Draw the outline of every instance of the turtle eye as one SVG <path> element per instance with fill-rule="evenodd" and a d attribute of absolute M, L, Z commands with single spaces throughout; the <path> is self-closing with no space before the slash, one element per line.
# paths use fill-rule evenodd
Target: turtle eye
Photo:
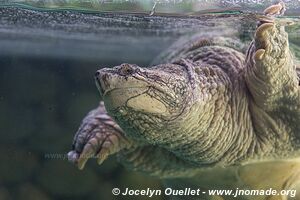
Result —
<path fill-rule="evenodd" d="M 127 75 L 131 75 L 134 71 L 134 69 L 131 65 L 127 64 L 122 64 L 119 72 L 120 74 L 126 76 Z"/>

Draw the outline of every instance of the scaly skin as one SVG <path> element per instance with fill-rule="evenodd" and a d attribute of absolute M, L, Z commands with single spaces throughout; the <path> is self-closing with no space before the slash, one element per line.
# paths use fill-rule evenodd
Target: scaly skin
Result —
<path fill-rule="evenodd" d="M 100 102 L 99 107 L 89 112 L 87 116 L 84 118 L 82 123 L 74 138 L 72 148 L 73 150 L 68 153 L 69 160 L 77 164 L 79 169 L 83 169 L 86 162 L 90 157 L 96 156 L 98 164 L 101 164 L 109 155 L 117 152 L 124 148 L 128 148 L 132 146 L 132 142 L 127 138 L 125 138 L 123 132 L 119 126 L 115 123 L 107 113 L 104 106 L 103 102 Z"/>
<path fill-rule="evenodd" d="M 135 65 L 125 64 L 109 69 L 101 69 L 96 74 L 96 82 L 105 104 L 106 111 L 102 104 L 85 118 L 74 139 L 73 149 L 69 154 L 69 159 L 82 169 L 89 157 L 96 155 L 101 163 L 107 156 L 117 152 L 121 161 L 130 168 L 163 178 L 189 177 L 193 176 L 199 186 L 207 186 L 213 183 L 215 173 L 227 174 L 233 179 L 230 183 L 224 182 L 223 187 L 248 187 L 265 190 L 268 185 L 279 190 L 293 187 L 300 179 L 300 162 L 297 158 L 300 154 L 300 111 L 299 80 L 293 58 L 288 45 L 288 38 L 283 26 L 268 17 L 284 13 L 284 5 L 280 3 L 265 9 L 265 17 L 259 21 L 254 40 L 245 55 L 241 52 L 243 48 L 238 42 L 227 38 L 196 38 L 164 56 L 161 63 L 166 63 L 148 68 L 142 68 Z M 277 174 L 263 185 L 259 184 L 266 179 L 261 174 L 268 169 L 272 174 Z M 280 199 L 285 197 L 277 196 L 268 199 Z"/>

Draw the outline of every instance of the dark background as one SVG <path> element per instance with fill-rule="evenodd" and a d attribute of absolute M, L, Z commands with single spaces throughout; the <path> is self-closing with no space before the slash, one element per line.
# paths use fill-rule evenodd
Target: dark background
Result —
<path fill-rule="evenodd" d="M 0 77 L 0 120 L 1 124 L 0 131 L 1 136 L 0 155 L 0 199 L 7 200 L 12 199 L 33 200 L 62 199 L 114 199 L 110 192 L 114 187 L 125 188 L 159 188 L 160 184 L 158 180 L 125 170 L 114 158 L 108 160 L 99 167 L 94 160 L 89 161 L 85 169 L 81 172 L 64 158 L 49 158 L 46 154 L 58 154 L 62 156 L 70 150 L 73 136 L 81 120 L 89 110 L 97 106 L 99 97 L 93 81 L 93 75 L 97 67 L 97 63 L 77 62 L 65 60 L 34 59 L 15 57 L 0 57 L 1 70 Z"/>

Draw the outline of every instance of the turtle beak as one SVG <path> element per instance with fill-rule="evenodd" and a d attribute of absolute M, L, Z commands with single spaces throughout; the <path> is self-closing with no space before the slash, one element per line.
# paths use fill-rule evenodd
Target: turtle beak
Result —
<path fill-rule="evenodd" d="M 104 90 L 102 86 L 101 87 L 101 83 L 100 78 L 101 74 L 99 69 L 97 72 L 96 70 L 95 77 L 94 75 L 96 86 L 97 88 L 100 93 L 100 95 L 102 98 L 104 94 Z"/>

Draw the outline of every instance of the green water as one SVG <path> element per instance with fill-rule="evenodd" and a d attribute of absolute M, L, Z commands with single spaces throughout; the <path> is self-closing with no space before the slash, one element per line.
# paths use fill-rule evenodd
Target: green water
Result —
<path fill-rule="evenodd" d="M 49 5 L 41 4 L 34 4 L 27 1 L 20 8 L 20 4 L 4 2 L 0 12 L 0 131 L 1 137 L 0 144 L 0 200 L 18 199 L 27 200 L 38 200 L 115 199 L 111 192 L 114 187 L 140 189 L 149 188 L 153 189 L 162 188 L 162 184 L 158 179 L 125 170 L 113 157 L 106 161 L 101 166 L 97 166 L 95 160 L 89 161 L 83 172 L 78 170 L 63 157 L 52 158 L 48 155 L 63 155 L 70 150 L 73 136 L 86 113 L 97 106 L 99 100 L 99 96 L 93 80 L 94 71 L 103 67 L 111 67 L 125 62 L 138 64 L 145 67 L 157 56 L 179 38 L 188 36 L 198 32 L 209 32 L 218 35 L 232 35 L 240 37 L 245 43 L 249 42 L 253 35 L 256 23 L 244 14 L 237 12 L 219 12 L 215 14 L 209 14 L 194 15 L 196 11 L 187 5 L 176 10 L 171 10 L 175 16 L 150 16 L 144 13 L 130 14 L 101 13 L 96 5 L 89 3 L 66 4 L 62 3 Z M 300 59 L 300 29 L 298 23 L 293 26 L 287 27 L 292 48 L 295 55 Z M 154 6 L 149 2 L 141 5 L 135 11 L 147 12 Z M 119 5 L 113 8 L 118 11 L 132 9 L 128 3 L 124 8 Z M 282 19 L 297 20 L 298 16 L 294 14 Z M 190 10 L 194 12 L 193 17 L 186 17 Z M 65 8 L 60 11 L 48 9 Z M 78 12 L 83 9 L 93 12 Z M 162 196 L 151 199 L 166 199 Z M 28 6 L 38 6 L 37 10 Z M 75 7 L 77 11 L 69 10 Z M 114 9 L 108 7 L 105 11 Z M 262 5 L 257 8 L 261 9 Z"/>

